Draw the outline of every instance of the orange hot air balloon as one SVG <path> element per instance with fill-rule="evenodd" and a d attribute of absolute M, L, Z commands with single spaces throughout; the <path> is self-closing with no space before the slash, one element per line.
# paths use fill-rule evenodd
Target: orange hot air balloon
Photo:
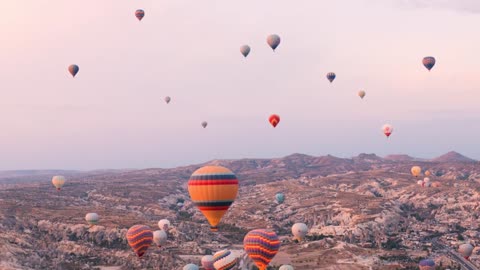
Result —
<path fill-rule="evenodd" d="M 274 128 L 278 125 L 280 121 L 280 117 L 278 115 L 274 114 L 269 117 L 269 121 Z"/>
<path fill-rule="evenodd" d="M 192 174 L 188 183 L 188 188 L 190 196 L 193 202 L 204 215 L 207 219 L 211 226 L 211 231 L 218 231 L 218 225 L 221 219 L 236 198 L 238 191 L 238 180 L 233 172 L 224 167 L 218 166 L 206 166 L 197 170 Z"/>

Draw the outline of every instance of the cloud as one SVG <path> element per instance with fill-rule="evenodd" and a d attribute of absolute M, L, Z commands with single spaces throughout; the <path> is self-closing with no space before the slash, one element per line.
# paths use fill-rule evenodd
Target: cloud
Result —
<path fill-rule="evenodd" d="M 449 9 L 464 12 L 476 13 L 480 13 L 480 0 L 397 0 L 401 5 L 405 6 L 421 8 L 432 8 Z"/>

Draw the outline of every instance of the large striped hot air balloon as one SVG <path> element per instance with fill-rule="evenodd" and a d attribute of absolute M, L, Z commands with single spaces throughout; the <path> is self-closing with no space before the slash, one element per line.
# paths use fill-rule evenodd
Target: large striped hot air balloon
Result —
<path fill-rule="evenodd" d="M 142 257 L 148 248 L 149 248 L 153 241 L 153 233 L 149 227 L 145 225 L 133 225 L 127 232 L 126 236 L 129 244 L 137 255 L 138 257 Z"/>
<path fill-rule="evenodd" d="M 227 250 L 221 250 L 213 255 L 214 267 L 217 270 L 228 270 L 233 269 L 237 265 L 238 259 L 231 251 Z"/>
<path fill-rule="evenodd" d="M 424 57 L 422 61 L 423 65 L 430 71 L 434 66 L 436 62 L 435 58 L 431 56 L 426 56 L 428 57 Z"/>
<path fill-rule="evenodd" d="M 251 258 L 259 269 L 260 270 L 266 270 L 268 265 L 273 258 L 277 253 L 280 246 L 280 241 L 276 233 L 272 231 L 261 229 L 251 230 L 245 237 L 244 240 L 244 248 L 249 257 Z"/>
<path fill-rule="evenodd" d="M 425 259 L 420 261 L 419 266 L 420 270 L 435 270 L 435 262 L 431 259 Z"/>
<path fill-rule="evenodd" d="M 238 180 L 233 172 L 224 167 L 218 166 L 206 166 L 197 170 L 192 174 L 188 183 L 188 188 L 190 196 L 193 202 L 204 215 L 207 219 L 211 226 L 211 231 L 217 231 L 219 222 L 237 196 L 238 190 Z"/>

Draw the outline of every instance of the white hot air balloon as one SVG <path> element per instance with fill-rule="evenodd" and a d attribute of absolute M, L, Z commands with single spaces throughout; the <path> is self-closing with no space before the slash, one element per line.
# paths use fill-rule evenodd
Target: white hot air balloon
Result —
<path fill-rule="evenodd" d="M 295 239 L 299 241 L 301 241 L 304 239 L 308 232 L 308 228 L 306 224 L 302 223 L 295 223 L 292 227 L 292 234 L 293 234 Z"/>
<path fill-rule="evenodd" d="M 159 248 L 167 243 L 167 235 L 165 231 L 161 230 L 158 230 L 153 232 L 153 241 Z"/>
<path fill-rule="evenodd" d="M 467 243 L 459 246 L 459 252 L 464 258 L 468 260 L 472 253 L 474 248 L 471 244 Z"/>
<path fill-rule="evenodd" d="M 213 256 L 211 255 L 206 255 L 201 258 L 201 264 L 204 269 L 205 267 L 205 270 L 215 270 L 213 263 L 214 264 Z"/>
<path fill-rule="evenodd" d="M 90 226 L 91 227 L 97 224 L 98 224 L 99 219 L 99 215 L 96 213 L 88 213 L 87 215 L 86 213 L 85 219 Z"/>
<path fill-rule="evenodd" d="M 59 192 L 65 183 L 66 181 L 66 180 L 64 176 L 54 176 L 52 179 L 52 183 L 56 188 Z"/>
<path fill-rule="evenodd" d="M 161 230 L 168 231 L 168 230 L 170 226 L 170 221 L 166 219 L 162 219 L 158 222 L 158 226 Z"/>
<path fill-rule="evenodd" d="M 283 265 L 278 269 L 281 270 L 294 270 L 294 268 L 290 265 Z"/>
<path fill-rule="evenodd" d="M 197 265 L 193 264 L 188 264 L 184 266 L 183 269 L 184 270 L 199 270 L 199 267 Z"/>

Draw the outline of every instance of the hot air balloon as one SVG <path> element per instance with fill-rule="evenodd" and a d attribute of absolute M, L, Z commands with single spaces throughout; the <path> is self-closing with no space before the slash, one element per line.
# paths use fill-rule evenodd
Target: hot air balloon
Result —
<path fill-rule="evenodd" d="M 278 269 L 281 270 L 294 270 L 294 268 L 290 265 L 283 265 Z"/>
<path fill-rule="evenodd" d="M 282 193 L 280 192 L 275 194 L 275 198 L 278 204 L 279 202 L 280 204 L 284 202 L 285 199 L 285 195 Z"/>
<path fill-rule="evenodd" d="M 326 76 L 327 78 L 330 82 L 331 83 L 335 80 L 336 76 L 336 74 L 332 72 L 328 72 Z"/>
<path fill-rule="evenodd" d="M 201 264 L 204 269 L 205 267 L 205 270 L 215 270 L 214 265 L 214 259 L 212 255 L 206 255 L 201 258 Z"/>
<path fill-rule="evenodd" d="M 423 181 L 425 183 L 430 183 L 430 178 L 426 177 L 425 177 Z"/>
<path fill-rule="evenodd" d="M 292 227 L 292 234 L 294 235 L 294 239 L 299 240 L 297 241 L 302 241 L 308 232 L 308 228 L 306 224 L 302 223 L 295 223 Z"/>
<path fill-rule="evenodd" d="M 251 49 L 248 45 L 244 45 L 240 47 L 240 51 L 243 56 L 246 57 L 249 55 Z"/>
<path fill-rule="evenodd" d="M 217 231 L 219 222 L 237 196 L 238 190 L 238 181 L 234 173 L 225 167 L 217 166 L 206 166 L 197 170 L 192 174 L 188 183 L 188 188 L 190 196 L 193 202 L 205 216 L 210 224 L 212 231 Z"/>
<path fill-rule="evenodd" d="M 430 71 L 434 66 L 436 62 L 435 58 L 430 56 L 426 57 L 424 57 L 422 61 L 423 65 Z"/>
<path fill-rule="evenodd" d="M 91 227 L 97 224 L 98 224 L 99 219 L 99 215 L 96 213 L 87 213 L 85 217 L 85 219 L 90 226 Z"/>
<path fill-rule="evenodd" d="M 393 131 L 393 127 L 389 124 L 385 124 L 382 128 L 383 132 L 387 137 L 387 138 L 391 135 Z"/>
<path fill-rule="evenodd" d="M 358 96 L 362 99 L 365 97 L 366 93 L 366 92 L 362 90 L 358 92 Z"/>
<path fill-rule="evenodd" d="M 142 257 L 152 243 L 153 241 L 153 233 L 149 227 L 145 225 L 134 225 L 128 230 L 126 235 L 128 243 L 137 255 L 138 257 Z"/>
<path fill-rule="evenodd" d="M 60 191 L 63 186 L 64 185 L 66 180 L 64 176 L 54 176 L 52 179 L 52 184 L 56 187 L 57 191 Z"/>
<path fill-rule="evenodd" d="M 161 230 L 157 230 L 153 232 L 153 242 L 159 247 L 166 244 L 167 242 L 167 235 L 165 231 Z"/>
<path fill-rule="evenodd" d="M 427 177 L 431 175 L 431 172 L 428 170 L 426 170 L 424 174 L 426 175 L 424 176 L 428 176 Z"/>
<path fill-rule="evenodd" d="M 207 127 L 208 123 L 205 121 L 201 123 L 202 127 L 205 128 Z"/>
<path fill-rule="evenodd" d="M 474 248 L 471 244 L 467 243 L 459 246 L 459 252 L 464 258 L 468 260 L 472 253 Z"/>
<path fill-rule="evenodd" d="M 214 264 L 214 268 L 217 270 L 227 270 L 234 269 L 234 268 L 237 264 L 238 260 L 231 251 L 227 250 L 222 250 L 220 251 L 219 251 L 213 255 Z"/>
<path fill-rule="evenodd" d="M 188 264 L 184 266 L 183 269 L 184 270 L 199 270 L 199 267 L 197 265 L 193 264 Z"/>
<path fill-rule="evenodd" d="M 273 52 L 279 45 L 281 40 L 279 36 L 275 34 L 274 34 L 267 36 L 267 41 L 268 45 L 272 48 Z"/>
<path fill-rule="evenodd" d="M 140 9 L 139 9 L 135 11 L 135 15 L 138 20 L 141 21 L 145 15 L 145 14 L 144 10 Z"/>
<path fill-rule="evenodd" d="M 170 221 L 166 219 L 163 219 L 158 222 L 158 225 L 161 230 L 168 231 L 168 230 L 170 226 Z"/>
<path fill-rule="evenodd" d="M 73 64 L 69 66 L 68 69 L 69 73 L 74 77 L 75 77 L 79 70 L 79 66 L 74 64 Z"/>
<path fill-rule="evenodd" d="M 419 266 L 420 270 L 435 270 L 435 262 L 431 259 L 425 259 L 420 261 Z"/>
<path fill-rule="evenodd" d="M 421 173 L 422 170 L 421 167 L 417 166 L 414 166 L 411 168 L 411 172 L 413 176 L 418 177 Z"/>
<path fill-rule="evenodd" d="M 417 184 L 423 186 L 424 184 L 423 180 L 419 180 L 418 179 Z"/>
<path fill-rule="evenodd" d="M 168 96 L 164 98 L 165 102 L 168 104 L 169 104 L 171 100 L 172 99 Z"/>
<path fill-rule="evenodd" d="M 278 125 L 280 121 L 280 117 L 278 115 L 274 114 L 273 114 L 269 117 L 269 121 L 274 128 Z"/>
<path fill-rule="evenodd" d="M 257 229 L 249 232 L 244 238 L 244 248 L 249 257 L 253 260 L 256 266 L 261 270 L 266 270 L 268 265 L 278 251 L 280 247 L 280 241 L 276 233 L 272 231 L 261 229 Z"/>

